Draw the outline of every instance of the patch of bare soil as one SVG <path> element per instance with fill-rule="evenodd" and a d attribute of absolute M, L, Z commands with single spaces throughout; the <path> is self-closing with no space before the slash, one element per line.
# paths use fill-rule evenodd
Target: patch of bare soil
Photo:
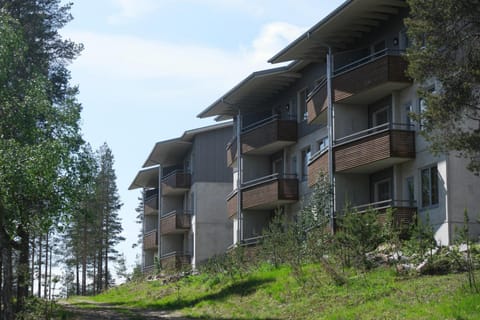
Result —
<path fill-rule="evenodd" d="M 176 313 L 167 311 L 155 310 L 144 310 L 128 308 L 119 308 L 112 305 L 97 303 L 93 303 L 90 301 L 83 302 L 91 305 L 89 308 L 79 307 L 74 304 L 69 304 L 64 301 L 60 303 L 64 309 L 68 312 L 68 316 L 65 320 L 141 320 L 153 320 L 157 319 L 172 320 L 190 320 Z"/>

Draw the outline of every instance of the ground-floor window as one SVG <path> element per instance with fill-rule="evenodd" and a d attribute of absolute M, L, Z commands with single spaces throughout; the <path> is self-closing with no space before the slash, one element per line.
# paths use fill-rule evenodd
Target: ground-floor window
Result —
<path fill-rule="evenodd" d="M 436 163 L 435 165 L 421 170 L 421 192 L 422 206 L 423 208 L 432 206 L 437 205 L 439 201 L 438 182 L 438 171 Z"/>

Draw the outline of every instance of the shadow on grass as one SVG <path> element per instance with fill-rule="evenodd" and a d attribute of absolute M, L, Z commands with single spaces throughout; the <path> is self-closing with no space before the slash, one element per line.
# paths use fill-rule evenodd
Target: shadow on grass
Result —
<path fill-rule="evenodd" d="M 216 293 L 206 294 L 196 298 L 189 299 L 180 297 L 176 300 L 163 303 L 161 302 L 148 304 L 142 309 L 136 308 L 124 307 L 125 303 L 118 302 L 116 303 L 97 303 L 79 302 L 71 304 L 82 308 L 95 309 L 110 308 L 117 311 L 117 312 L 129 314 L 127 318 L 132 320 L 151 319 L 157 319 L 159 318 L 139 315 L 134 315 L 143 311 L 154 310 L 169 312 L 180 310 L 184 308 L 193 307 L 202 302 L 207 301 L 217 301 L 226 299 L 232 296 L 247 296 L 256 292 L 259 287 L 274 280 L 275 279 L 253 279 L 249 280 L 245 280 L 228 286 Z M 180 318 L 183 319 L 189 319 L 193 320 L 198 319 L 239 320 L 243 318 L 229 318 L 228 316 L 224 317 L 213 318 L 210 316 L 202 316 L 198 317 L 192 317 Z M 248 319 L 267 320 L 275 320 L 275 318 L 250 318 Z M 167 316 L 165 319 L 169 319 Z"/>
<path fill-rule="evenodd" d="M 188 307 L 192 307 L 204 301 L 210 301 L 223 300 L 231 296 L 237 295 L 238 296 L 247 296 L 254 293 L 262 285 L 273 281 L 273 279 L 252 279 L 250 280 L 246 280 L 232 284 L 224 288 L 216 293 L 207 294 L 203 296 L 197 298 L 191 299 L 184 299 L 180 298 L 176 300 L 161 304 L 153 304 L 148 307 L 159 308 L 165 310 L 176 310 Z"/>

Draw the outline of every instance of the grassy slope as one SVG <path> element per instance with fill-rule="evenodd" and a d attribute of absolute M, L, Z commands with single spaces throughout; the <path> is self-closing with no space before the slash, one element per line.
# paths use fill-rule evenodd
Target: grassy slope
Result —
<path fill-rule="evenodd" d="M 480 319 L 480 295 L 469 293 L 465 288 L 465 275 L 430 276 L 399 279 L 391 270 L 383 269 L 377 270 L 366 275 L 350 275 L 347 285 L 339 287 L 332 284 L 328 277 L 316 266 L 307 266 L 305 272 L 304 285 L 295 279 L 288 268 L 273 269 L 265 267 L 242 277 L 231 278 L 227 276 L 208 277 L 203 275 L 190 277 L 177 283 L 163 286 L 157 281 L 126 284 L 91 299 L 96 302 L 114 304 L 120 309 L 130 307 L 152 309 L 177 310 L 194 318 L 239 319 L 429 319 Z"/>

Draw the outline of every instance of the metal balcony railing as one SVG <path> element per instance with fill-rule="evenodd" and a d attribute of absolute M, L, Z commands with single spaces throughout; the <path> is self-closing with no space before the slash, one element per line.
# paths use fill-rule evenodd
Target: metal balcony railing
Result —
<path fill-rule="evenodd" d="M 333 145 L 336 146 L 340 145 L 354 141 L 359 140 L 366 137 L 391 130 L 402 130 L 413 131 L 415 127 L 415 124 L 392 123 L 386 123 L 377 126 L 360 131 L 354 133 L 341 138 L 335 140 Z"/>

